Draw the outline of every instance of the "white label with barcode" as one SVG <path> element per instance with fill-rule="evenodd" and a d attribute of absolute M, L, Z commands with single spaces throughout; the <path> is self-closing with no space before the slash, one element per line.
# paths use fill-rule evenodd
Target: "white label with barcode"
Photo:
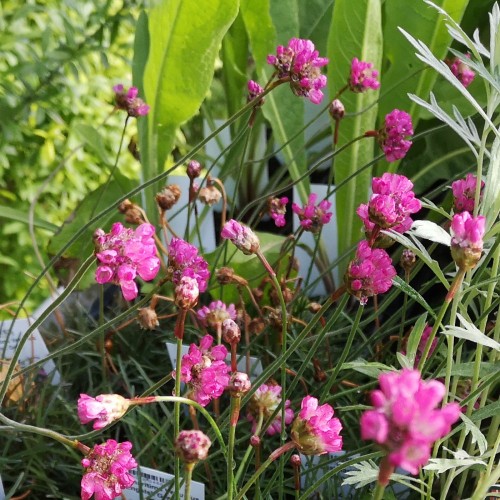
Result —
<path fill-rule="evenodd" d="M 130 471 L 136 480 L 133 486 L 122 493 L 127 500 L 170 500 L 174 495 L 173 475 L 150 468 L 146 467 L 141 467 Z M 190 500 L 205 500 L 205 484 L 191 480 L 191 487 Z M 180 498 L 184 500 L 184 484 L 180 492 Z"/>

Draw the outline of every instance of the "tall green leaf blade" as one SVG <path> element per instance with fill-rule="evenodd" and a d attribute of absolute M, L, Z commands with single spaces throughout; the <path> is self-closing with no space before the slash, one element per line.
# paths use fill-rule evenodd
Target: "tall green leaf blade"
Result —
<path fill-rule="evenodd" d="M 277 44 L 286 45 L 291 37 L 296 37 L 299 31 L 297 5 L 295 0 L 288 0 L 273 3 L 272 10 L 270 0 L 244 0 L 241 6 L 241 10 L 248 35 L 258 74 L 261 84 L 265 84 L 272 74 L 273 69 L 267 62 L 267 56 L 275 52 Z M 292 180 L 297 181 L 306 171 L 306 159 L 304 149 L 304 134 L 299 132 L 304 125 L 304 104 L 302 99 L 293 95 L 286 84 L 272 91 L 266 98 L 266 102 L 262 108 L 264 115 L 271 125 L 276 141 L 284 147 L 282 152 L 288 165 L 289 172 Z M 296 185 L 302 202 L 307 199 L 309 192 L 309 181 L 307 177 Z M 290 138 L 298 136 L 290 143 Z"/>
<path fill-rule="evenodd" d="M 339 89 L 345 85 L 350 72 L 351 60 L 356 57 L 361 60 L 372 62 L 376 69 L 380 69 L 382 57 L 382 25 L 380 0 L 359 0 L 355 2 L 348 0 L 337 0 L 334 5 L 332 22 L 329 35 L 327 54 L 330 60 L 328 71 L 328 82 L 330 95 L 334 96 Z M 361 222 L 355 212 L 360 203 L 366 202 L 371 175 L 371 169 L 365 169 L 352 180 L 338 190 L 336 199 L 338 231 L 342 236 L 339 240 L 339 256 L 361 238 Z M 339 138 L 339 145 L 345 144 L 349 141 L 376 127 L 378 91 L 370 90 L 364 93 L 357 94 L 347 91 L 341 97 L 347 112 L 355 115 L 344 118 L 340 125 Z M 335 159 L 334 166 L 334 180 L 337 185 L 355 173 L 374 158 L 374 141 L 370 139 L 362 139 L 354 144 Z"/>

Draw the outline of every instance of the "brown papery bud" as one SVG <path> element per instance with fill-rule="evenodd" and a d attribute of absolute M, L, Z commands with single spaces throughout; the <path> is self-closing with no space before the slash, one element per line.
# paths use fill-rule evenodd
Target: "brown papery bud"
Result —
<path fill-rule="evenodd" d="M 125 219 L 127 223 L 139 225 L 145 222 L 143 213 L 140 207 L 136 204 L 127 199 L 120 204 L 118 208 L 119 212 L 125 215 Z"/>
<path fill-rule="evenodd" d="M 178 201 L 180 197 L 181 193 L 180 187 L 176 184 L 172 184 L 164 187 L 162 191 L 156 195 L 155 199 L 159 207 L 163 210 L 168 210 L 172 208 Z"/>
<path fill-rule="evenodd" d="M 211 206 L 219 202 L 223 194 L 213 185 L 211 186 L 204 187 L 198 190 L 198 198 L 201 202 Z"/>
<path fill-rule="evenodd" d="M 153 308 L 149 307 L 144 308 L 139 308 L 137 316 L 137 320 L 141 329 L 154 330 L 159 324 L 157 314 Z"/>
<path fill-rule="evenodd" d="M 216 272 L 216 278 L 219 284 L 225 285 L 226 284 L 233 284 L 243 286 L 248 286 L 248 281 L 235 273 L 233 269 L 228 267 L 221 267 Z"/>

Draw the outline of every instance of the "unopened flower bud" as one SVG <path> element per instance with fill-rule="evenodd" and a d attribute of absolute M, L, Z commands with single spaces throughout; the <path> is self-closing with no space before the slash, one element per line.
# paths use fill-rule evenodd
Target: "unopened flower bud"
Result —
<path fill-rule="evenodd" d="M 187 168 L 187 173 L 188 177 L 192 180 L 200 176 L 202 167 L 200 163 L 196 160 L 192 160 L 188 163 Z"/>
<path fill-rule="evenodd" d="M 159 324 L 158 318 L 155 310 L 150 307 L 140 308 L 137 315 L 137 320 L 141 329 L 154 330 Z"/>
<path fill-rule="evenodd" d="M 332 118 L 333 119 L 337 121 L 341 120 L 344 117 L 345 113 L 345 108 L 343 104 L 339 99 L 334 99 L 330 104 L 328 109 L 330 114 Z"/>
<path fill-rule="evenodd" d="M 93 398 L 85 394 L 81 394 L 78 403 L 78 415 L 82 424 L 86 424 L 95 419 L 93 426 L 93 430 L 100 430 L 112 422 L 122 417 L 127 410 L 130 404 L 130 400 L 123 397 L 117 394 L 104 394 Z"/>
<path fill-rule="evenodd" d="M 175 441 L 175 449 L 176 453 L 184 463 L 195 463 L 199 461 L 207 459 L 209 449 L 212 443 L 208 437 L 202 432 L 198 430 L 189 430 L 187 431 L 181 431 Z"/>
<path fill-rule="evenodd" d="M 400 260 L 400 264 L 407 273 L 411 272 L 411 271 L 414 267 L 416 263 L 416 255 L 413 251 L 409 249 L 405 249 L 404 251 L 403 249 L 402 255 Z"/>
<path fill-rule="evenodd" d="M 195 306 L 198 300 L 199 294 L 199 288 L 197 280 L 184 275 L 180 280 L 179 284 L 175 288 L 175 303 L 179 308 L 184 309 L 189 309 Z"/>
<path fill-rule="evenodd" d="M 139 206 L 127 199 L 120 204 L 118 208 L 119 212 L 125 215 L 125 220 L 127 223 L 139 225 L 145 222 L 143 213 Z"/>
<path fill-rule="evenodd" d="M 246 255 L 251 255 L 257 253 L 260 248 L 260 243 L 258 238 L 250 228 L 241 224 L 232 218 L 224 226 L 221 232 L 221 237 L 225 239 L 229 239 L 236 247 Z"/>
<path fill-rule="evenodd" d="M 222 194 L 215 186 L 211 185 L 199 189 L 198 193 L 198 197 L 201 202 L 210 206 L 211 206 L 219 202 L 222 196 Z"/>
<path fill-rule="evenodd" d="M 256 435 L 252 435 L 250 439 L 250 445 L 255 448 L 261 445 L 261 441 L 260 437 Z"/>
<path fill-rule="evenodd" d="M 243 372 L 236 372 L 231 375 L 229 386 L 229 390 L 232 397 L 241 397 L 249 391 L 251 387 L 251 383 L 249 378 L 247 374 Z"/>
<path fill-rule="evenodd" d="M 473 269 L 477 264 L 480 259 L 483 247 L 483 240 L 486 220 L 484 216 L 473 217 L 467 211 L 454 215 L 451 225 L 451 232 L 452 236 L 451 243 L 451 253 L 454 260 L 457 265 L 461 270 L 466 271 Z"/>
<path fill-rule="evenodd" d="M 311 302 L 308 307 L 309 311 L 314 314 L 318 313 L 321 309 L 322 305 L 316 302 Z"/>
<path fill-rule="evenodd" d="M 163 211 L 171 209 L 175 204 L 179 201 L 181 193 L 180 187 L 176 184 L 172 184 L 164 187 L 162 191 L 157 194 L 155 198 L 158 205 Z"/>
<path fill-rule="evenodd" d="M 301 466 L 301 462 L 300 455 L 296 454 L 292 454 L 292 455 L 290 458 L 291 465 L 295 467 L 299 467 Z"/>
<path fill-rule="evenodd" d="M 241 338 L 241 332 L 239 327 L 235 321 L 229 318 L 222 322 L 222 338 L 226 343 L 231 344 L 236 344 L 240 342 Z"/>

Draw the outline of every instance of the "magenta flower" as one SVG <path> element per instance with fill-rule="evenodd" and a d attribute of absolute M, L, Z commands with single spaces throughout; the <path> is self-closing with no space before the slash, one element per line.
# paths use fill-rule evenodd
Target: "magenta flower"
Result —
<path fill-rule="evenodd" d="M 451 251 L 453 259 L 459 268 L 463 270 L 469 270 L 475 267 L 481 256 L 483 245 L 483 240 L 486 220 L 484 216 L 472 217 L 469 212 L 462 212 L 453 216 L 450 230 L 452 235 L 451 242 Z"/>
<path fill-rule="evenodd" d="M 350 263 L 346 272 L 345 279 L 346 286 L 349 293 L 358 298 L 363 305 L 367 303 L 368 298 L 374 295 L 387 292 L 392 285 L 392 279 L 397 274 L 394 268 L 390 257 L 384 249 L 371 249 L 367 241 L 363 240 L 358 245 L 355 258 Z"/>
<path fill-rule="evenodd" d="M 227 305 L 219 300 L 210 303 L 208 307 L 206 306 L 201 307 L 197 312 L 197 316 L 201 323 L 206 327 L 211 327 L 216 329 L 221 327 L 223 322 L 228 319 L 235 320 L 237 315 L 234 304 Z"/>
<path fill-rule="evenodd" d="M 408 151 L 412 143 L 411 141 L 405 138 L 414 134 L 410 114 L 396 109 L 386 115 L 384 127 L 381 128 L 376 135 L 379 144 L 383 150 L 388 162 L 393 162 L 403 158 Z M 367 135 L 371 135 L 370 131 Z"/>
<path fill-rule="evenodd" d="M 258 252 L 260 247 L 260 243 L 258 238 L 252 230 L 247 226 L 241 224 L 232 218 L 224 226 L 221 232 L 221 237 L 225 239 L 229 239 L 236 247 L 246 255 L 254 254 Z"/>
<path fill-rule="evenodd" d="M 127 472 L 137 467 L 137 463 L 131 454 L 132 444 L 129 442 L 118 443 L 116 440 L 108 439 L 105 444 L 95 446 L 81 462 L 85 470 L 81 483 L 81 496 L 82 500 L 89 500 L 94 494 L 96 500 L 111 500 L 121 495 L 124 489 L 130 488 L 134 484 L 135 480 L 133 476 Z"/>
<path fill-rule="evenodd" d="M 283 197 L 279 198 L 275 197 L 268 198 L 268 212 L 271 217 L 274 221 L 277 227 L 281 227 L 285 226 L 286 222 L 285 216 L 286 212 L 286 206 L 289 201 L 287 197 Z"/>
<path fill-rule="evenodd" d="M 311 193 L 308 198 L 308 203 L 301 208 L 298 204 L 292 202 L 292 211 L 298 215 L 301 225 L 305 230 L 316 234 L 322 227 L 322 226 L 330 221 L 333 214 L 327 210 L 331 209 L 332 204 L 324 198 L 318 205 L 316 205 L 317 195 L 316 193 Z"/>
<path fill-rule="evenodd" d="M 371 393 L 371 398 L 374 409 L 364 412 L 360 422 L 362 439 L 370 439 L 381 445 L 388 455 L 391 466 L 403 468 L 412 474 L 417 474 L 420 467 L 426 464 L 430 456 L 430 450 L 434 442 L 449 433 L 452 424 L 458 420 L 460 409 L 458 403 L 449 403 L 442 408 L 438 407 L 445 394 L 445 386 L 436 380 L 426 382 L 422 381 L 418 370 L 404 369 L 400 372 L 392 372 L 384 373 L 379 376 L 380 390 L 376 390 Z"/>
<path fill-rule="evenodd" d="M 227 355 L 227 349 L 222 345 L 212 346 L 214 340 L 212 336 L 206 335 L 201 339 L 199 347 L 194 344 L 190 345 L 188 354 L 182 356 L 181 369 L 181 380 L 189 385 L 191 392 L 191 397 L 204 407 L 213 399 L 219 398 L 229 384 L 230 378 L 229 374 L 230 368 L 224 361 Z M 171 376 L 176 376 L 174 371 Z"/>
<path fill-rule="evenodd" d="M 93 429 L 98 430 L 103 428 L 114 421 L 122 417 L 127 410 L 130 404 L 130 400 L 124 398 L 117 394 L 104 394 L 93 398 L 85 394 L 81 394 L 78 403 L 78 415 L 81 423 L 86 424 L 94 420 Z"/>
<path fill-rule="evenodd" d="M 454 59 L 446 61 L 450 69 L 453 74 L 460 82 L 464 87 L 468 87 L 471 84 L 475 77 L 474 71 L 470 69 L 468 65 L 456 57 Z M 470 54 L 468 53 L 464 55 L 470 59 Z"/>
<path fill-rule="evenodd" d="M 191 160 L 188 164 L 187 167 L 187 174 L 191 181 L 200 176 L 202 170 L 202 166 L 199 162 L 195 160 Z"/>
<path fill-rule="evenodd" d="M 474 211 L 475 193 L 477 182 L 477 177 L 469 173 L 466 178 L 455 181 L 452 184 L 452 189 L 454 200 L 454 209 L 455 213 L 466 211 L 471 213 Z M 480 192 L 481 192 L 480 201 L 482 197 L 482 192 L 485 185 L 484 181 L 481 181 L 481 185 Z"/>
<path fill-rule="evenodd" d="M 280 385 L 274 385 L 262 384 L 253 394 L 247 406 L 247 420 L 252 423 L 252 433 L 255 433 L 257 426 L 257 422 L 262 414 L 264 421 L 269 418 L 279 406 L 282 400 L 281 396 L 282 388 Z M 281 432 L 281 411 L 279 411 L 267 429 L 265 433 L 271 436 Z M 290 400 L 285 400 L 285 424 L 288 425 L 293 421 L 294 416 L 294 412 L 290 406 L 291 404 Z"/>
<path fill-rule="evenodd" d="M 183 276 L 196 279 L 198 284 L 199 292 L 205 292 L 210 275 L 207 262 L 198 253 L 198 249 L 193 245 L 183 240 L 173 237 L 168 247 L 168 264 L 171 272 L 174 285 L 179 285 Z"/>
<path fill-rule="evenodd" d="M 120 285 L 124 298 L 129 301 L 135 299 L 139 293 L 134 279 L 138 276 L 145 281 L 152 281 L 156 276 L 160 267 L 160 261 L 158 257 L 154 239 L 155 228 L 151 224 L 145 223 L 138 226 L 135 230 L 125 227 L 120 223 L 114 223 L 110 233 L 106 233 L 101 229 L 97 229 L 94 234 L 94 240 L 96 247 L 95 254 L 99 262 L 95 275 L 96 281 L 100 284 L 111 282 Z"/>
<path fill-rule="evenodd" d="M 372 189 L 373 193 L 368 204 L 363 204 L 357 209 L 357 213 L 363 221 L 368 239 L 371 241 L 372 236 L 378 237 L 381 229 L 387 229 L 391 228 L 398 232 L 402 233 L 410 229 L 413 221 L 409 215 L 418 212 L 421 208 L 421 202 L 415 196 L 414 192 L 412 191 L 413 185 L 409 179 L 402 175 L 388 173 L 384 173 L 380 178 L 375 177 L 372 181 Z"/>
<path fill-rule="evenodd" d="M 342 427 L 340 420 L 333 417 L 334 411 L 332 407 L 328 404 L 318 406 L 318 399 L 307 395 L 302 401 L 300 411 L 292 425 L 291 432 L 291 437 L 297 448 L 302 454 L 309 455 L 320 455 L 329 452 L 335 452 L 342 450 L 342 438 L 340 434 Z"/>
<path fill-rule="evenodd" d="M 247 101 L 248 103 L 264 92 L 264 89 L 256 82 L 252 80 L 250 80 L 247 85 L 248 92 Z M 263 98 L 259 100 L 257 105 L 260 106 L 264 103 L 265 98 Z"/>
<path fill-rule="evenodd" d="M 312 41 L 304 39 L 292 38 L 286 47 L 281 45 L 277 47 L 276 54 L 267 56 L 267 62 L 275 67 L 277 71 L 277 75 L 279 79 L 287 79 L 290 83 L 291 89 L 295 95 L 306 97 L 314 104 L 319 104 L 323 98 L 323 94 L 320 89 L 326 86 L 327 81 L 326 76 L 322 75 L 320 68 L 328 63 L 328 59 L 320 57 Z"/>
<path fill-rule="evenodd" d="M 375 90 L 379 88 L 380 84 L 377 79 L 379 71 L 373 70 L 373 63 L 361 61 L 354 57 L 351 64 L 351 70 L 349 80 L 348 82 L 350 90 L 356 93 L 361 93 L 369 89 Z"/>
<path fill-rule="evenodd" d="M 174 445 L 177 454 L 184 463 L 196 463 L 207 458 L 209 449 L 212 443 L 208 436 L 205 435 L 202 431 L 196 430 L 184 430 L 179 433 Z"/>
<path fill-rule="evenodd" d="M 131 87 L 126 91 L 122 84 L 118 84 L 113 87 L 113 91 L 115 92 L 115 102 L 116 108 L 126 111 L 130 117 L 146 116 L 149 113 L 150 107 L 141 99 L 137 97 L 138 93 L 138 89 L 135 87 Z"/>

